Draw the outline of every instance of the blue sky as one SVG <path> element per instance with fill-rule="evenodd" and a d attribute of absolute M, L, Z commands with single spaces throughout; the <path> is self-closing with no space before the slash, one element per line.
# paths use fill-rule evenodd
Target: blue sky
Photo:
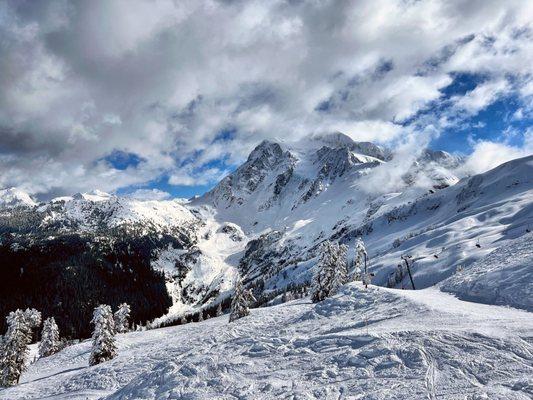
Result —
<path fill-rule="evenodd" d="M 472 115 L 466 115 L 461 121 L 460 126 L 453 126 L 442 130 L 439 137 L 431 141 L 430 148 L 468 155 L 473 151 L 473 141 L 485 141 L 504 142 L 512 146 L 524 146 L 524 133 L 532 126 L 532 118 L 530 113 L 518 118 L 516 113 L 523 109 L 524 105 L 517 93 L 510 92 L 498 98 Z M 442 90 L 443 96 L 434 107 L 430 107 L 427 112 L 437 114 L 448 111 L 449 107 L 447 103 L 453 96 L 464 96 L 491 78 L 481 75 L 457 74 L 451 84 Z"/>
<path fill-rule="evenodd" d="M 505 161 L 532 153 L 533 66 L 533 3 L 520 0 L 454 0 L 442 1 L 362 0 L 358 2 L 259 0 L 236 2 L 214 0 L 210 2 L 158 0 L 100 0 L 70 3 L 53 0 L 26 2 L 0 1 L 0 171 L 0 187 L 18 187 L 41 199 L 95 189 L 148 198 L 189 197 L 206 191 L 245 160 L 252 148 L 265 139 L 298 140 L 310 134 L 341 131 L 355 140 L 375 142 L 393 147 L 410 142 L 466 155 L 470 173 L 482 172 Z"/>

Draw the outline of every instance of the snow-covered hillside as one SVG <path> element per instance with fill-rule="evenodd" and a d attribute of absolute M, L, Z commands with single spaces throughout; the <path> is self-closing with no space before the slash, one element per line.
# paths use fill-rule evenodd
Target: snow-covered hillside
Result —
<path fill-rule="evenodd" d="M 71 197 L 61 197 L 53 199 L 48 203 L 42 204 L 35 211 L 44 215 L 41 224 L 41 228 L 45 229 L 50 226 L 55 228 L 64 229 L 74 228 L 78 231 L 93 231 L 99 229 L 110 229 L 126 225 L 136 225 L 141 224 L 145 228 L 150 228 L 160 230 L 168 230 L 174 227 L 182 227 L 194 224 L 198 219 L 178 200 L 158 201 L 143 201 L 124 197 L 120 197 L 96 190 L 90 193 L 78 193 Z"/>
<path fill-rule="evenodd" d="M 31 207 L 37 204 L 27 193 L 19 189 L 15 188 L 8 188 L 6 189 L 0 189 L 0 208 L 26 207 Z"/>
<path fill-rule="evenodd" d="M 366 290 L 357 283 L 351 283 L 338 295 L 315 305 L 304 299 L 266 308 L 253 309 L 250 316 L 229 324 L 227 315 L 202 322 L 155 330 L 118 335 L 119 355 L 114 360 L 88 367 L 90 341 L 71 346 L 52 356 L 42 359 L 31 365 L 18 386 L 0 391 L 0 397 L 4 399 L 164 399 L 233 399 L 237 398 L 276 399 L 489 399 L 493 400 L 530 399 L 533 394 L 533 346 L 531 339 L 533 320 L 528 312 L 502 307 L 466 302 L 432 288 L 414 291 L 370 287 Z"/>
<path fill-rule="evenodd" d="M 465 269 L 461 269 L 451 277 L 442 283 L 441 289 L 447 292 L 451 292 L 463 299 L 490 304 L 501 304 L 533 311 L 533 233 L 529 233 L 520 238 L 503 245 Z"/>
<path fill-rule="evenodd" d="M 3 273 L 4 279 L 7 273 L 14 276 L 15 283 L 28 287 L 19 271 L 26 271 L 30 279 L 38 279 L 39 270 L 34 264 L 43 262 L 42 268 L 56 268 L 51 265 L 63 266 L 66 274 L 72 261 L 64 255 L 83 251 L 78 249 L 80 240 L 84 245 L 87 256 L 79 257 L 74 261 L 90 269 L 102 259 L 118 252 L 114 247 L 117 243 L 125 243 L 126 248 L 119 251 L 128 254 L 129 260 L 113 261 L 113 268 L 120 270 L 131 269 L 138 261 L 165 274 L 167 291 L 173 302 L 170 313 L 176 316 L 194 307 L 208 304 L 221 296 L 229 297 L 233 283 L 239 254 L 247 243 L 247 238 L 237 225 L 229 223 L 218 223 L 207 210 L 190 209 L 180 200 L 157 201 L 151 200 L 141 200 L 109 194 L 98 190 L 55 198 L 48 202 L 16 204 L 9 200 L 16 194 L 19 199 L 31 199 L 23 191 L 5 190 L 6 204 L 0 205 L 0 251 L 9 258 Z M 46 278 L 53 281 L 40 281 L 51 289 L 51 298 L 57 295 L 53 290 L 64 286 L 54 274 L 46 274 Z M 7 311 L 18 305 L 0 304 L 0 309 Z M 48 258 L 46 248 L 54 248 L 54 252 Z M 68 280 L 76 280 L 76 275 L 69 275 Z M 31 261 L 36 254 L 40 255 L 37 261 Z M 113 274 L 108 267 L 106 273 Z M 38 307 L 43 305 L 39 303 L 32 306 Z M 69 281 L 69 285 L 77 284 Z"/>

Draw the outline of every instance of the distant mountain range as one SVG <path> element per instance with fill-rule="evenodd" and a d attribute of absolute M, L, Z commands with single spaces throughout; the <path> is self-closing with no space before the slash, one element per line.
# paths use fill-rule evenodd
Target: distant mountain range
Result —
<path fill-rule="evenodd" d="M 288 289 L 306 285 L 310 282 L 319 244 L 325 240 L 335 240 L 352 246 L 356 237 L 362 237 L 369 253 L 369 266 L 375 274 L 374 283 L 388 286 L 402 255 L 411 255 L 415 282 L 421 288 L 433 285 L 450 276 L 460 266 L 466 267 L 509 240 L 523 235 L 533 221 L 533 156 L 511 161 L 485 173 L 460 179 L 461 158 L 441 151 L 422 150 L 415 154 L 400 154 L 368 142 L 356 142 L 340 133 L 310 137 L 295 143 L 264 141 L 253 150 L 243 164 L 207 193 L 186 203 L 179 201 L 144 201 L 110 195 L 99 191 L 54 199 L 46 203 L 35 203 L 28 194 L 16 189 L 0 190 L 0 254 L 5 261 L 1 273 L 5 278 L 0 285 L 3 294 L 11 294 L 9 284 L 23 289 L 0 305 L 2 315 L 17 306 L 34 306 L 49 314 L 68 311 L 71 319 L 76 314 L 66 298 L 65 286 L 75 286 L 94 271 L 95 282 L 83 295 L 88 310 L 99 302 L 120 303 L 125 296 L 133 302 L 134 319 L 140 322 L 162 316 L 170 306 L 170 314 L 177 315 L 213 305 L 230 296 L 235 274 L 238 270 L 261 302 L 267 303 L 276 295 Z M 39 305 L 39 283 L 48 287 L 51 300 Z M 72 336 L 88 334 L 88 326 L 69 327 Z M 410 287 L 407 279 L 392 282 L 395 287 Z M 157 306 L 152 309 L 146 298 L 151 296 Z M 149 279 L 150 285 L 144 287 L 140 279 Z M 113 295 L 106 299 L 106 286 Z M 79 269 L 79 274 L 69 272 L 69 268 Z M 87 310 L 76 319 L 85 319 Z"/>

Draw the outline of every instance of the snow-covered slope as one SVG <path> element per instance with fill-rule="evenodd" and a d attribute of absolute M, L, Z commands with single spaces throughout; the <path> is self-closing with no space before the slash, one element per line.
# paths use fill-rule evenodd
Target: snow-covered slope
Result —
<path fill-rule="evenodd" d="M 29 194 L 19 189 L 15 188 L 8 188 L 6 189 L 0 189 L 0 208 L 4 208 L 23 207 L 32 207 L 37 204 L 29 195 Z"/>
<path fill-rule="evenodd" d="M 408 291 L 371 287 L 366 290 L 355 282 L 344 288 L 341 294 L 314 305 L 307 298 L 277 306 L 253 309 L 251 315 L 230 324 L 224 316 L 202 322 L 155 330 L 118 335 L 118 357 L 94 367 L 88 367 L 90 341 L 71 346 L 57 354 L 37 361 L 23 374 L 20 386 L 0 391 L 0 397 L 7 399 L 172 399 L 227 399 L 244 398 L 271 399 L 475 399 L 530 399 L 533 394 L 533 346 L 531 340 L 533 321 L 529 312 L 500 307 L 466 302 L 432 288 L 419 291 Z"/>
<path fill-rule="evenodd" d="M 238 263 L 248 239 L 237 225 L 230 223 L 218 223 L 205 209 L 202 213 L 196 214 L 202 223 L 196 226 L 195 237 L 195 245 L 182 250 L 170 248 L 161 252 L 152 264 L 155 268 L 162 269 L 170 277 L 167 287 L 173 298 L 174 304 L 169 311 L 169 315 L 153 321 L 151 326 L 156 326 L 171 319 L 182 315 L 194 308 L 201 308 L 221 298 L 228 298 L 231 294 Z"/>
<path fill-rule="evenodd" d="M 491 304 L 502 304 L 525 309 L 533 312 L 533 234 L 529 233 L 520 238 L 503 245 L 465 269 L 460 268 L 458 272 L 442 283 L 441 289 L 456 294 L 459 298 Z"/>
<path fill-rule="evenodd" d="M 92 231 L 100 229 L 110 229 L 125 225 L 137 225 L 142 224 L 144 228 L 167 230 L 174 227 L 192 225 L 199 220 L 178 200 L 158 201 L 143 201 L 124 197 L 120 197 L 96 190 L 90 193 L 78 193 L 71 197 L 64 197 L 56 198 L 49 202 L 41 205 L 36 212 L 43 214 L 41 226 L 44 230 L 51 226 L 55 229 L 70 229 L 74 228 L 78 231 Z"/>
<path fill-rule="evenodd" d="M 102 256 L 97 252 L 113 253 L 112 246 L 118 241 L 131 241 L 125 252 L 132 252 L 131 256 L 149 263 L 153 269 L 165 272 L 167 290 L 173 301 L 171 314 L 180 314 L 194 307 L 209 304 L 217 297 L 229 295 L 238 262 L 236 255 L 244 249 L 247 239 L 240 227 L 230 223 L 219 223 L 213 219 L 208 210 L 189 209 L 182 200 L 154 201 L 121 197 L 96 190 L 90 193 L 82 193 L 56 198 L 48 202 L 26 207 L 0 206 L 0 250 L 8 253 L 10 260 L 7 267 L 12 273 L 25 268 L 23 258 L 16 256 L 17 250 L 24 250 L 30 257 L 57 241 L 63 242 L 54 256 L 57 260 L 45 260 L 60 265 L 66 262 L 61 254 L 70 252 L 69 246 L 76 247 L 80 240 L 95 250 L 83 264 L 98 263 Z M 127 260 L 114 265 L 117 269 L 130 268 Z M 148 252 L 148 259 L 141 255 L 137 251 Z M 10 189 L 9 193 L 20 194 Z M 73 241 L 71 237 L 80 237 Z"/>

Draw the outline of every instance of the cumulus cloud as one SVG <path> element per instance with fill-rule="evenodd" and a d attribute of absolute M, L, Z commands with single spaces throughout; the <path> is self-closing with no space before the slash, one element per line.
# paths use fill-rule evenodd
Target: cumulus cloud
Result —
<path fill-rule="evenodd" d="M 467 159 L 460 172 L 468 174 L 475 174 L 487 171 L 503 163 L 514 159 L 528 156 L 533 154 L 533 129 L 529 128 L 524 135 L 524 142 L 523 146 L 512 145 L 506 142 L 485 141 L 481 140 L 474 144 L 474 150 Z"/>
<path fill-rule="evenodd" d="M 470 114 L 475 114 L 485 108 L 510 90 L 508 82 L 504 79 L 499 79 L 501 80 L 492 81 L 479 85 L 474 89 L 462 96 L 454 96 L 453 100 L 455 100 L 454 108 L 455 107 L 460 110 L 463 110 Z"/>
<path fill-rule="evenodd" d="M 451 83 L 455 72 L 481 73 L 488 78 L 483 86 L 453 100 L 457 110 L 473 113 L 513 89 L 524 102 L 524 113 L 531 109 L 532 34 L 529 17 L 533 12 L 532 2 L 464 0 L 420 2 L 382 0 L 305 2 L 269 1 L 185 1 L 98 0 L 87 2 L 5 0 L 0 6 L 0 186 L 20 186 L 34 194 L 69 193 L 100 187 L 108 192 L 167 176 L 171 185 L 210 184 L 226 174 L 228 166 L 239 163 L 259 140 L 279 137 L 295 139 L 316 132 L 343 130 L 356 140 L 371 140 L 383 143 L 400 140 L 404 134 L 424 136 L 423 129 L 403 129 L 420 111 L 443 98 L 441 90 Z M 142 162 L 119 169 L 102 159 L 115 151 L 136 155 Z M 222 160 L 225 165 L 212 167 L 212 162 Z"/>
<path fill-rule="evenodd" d="M 184 167 L 178 170 L 169 177 L 169 183 L 172 185 L 181 185 L 186 186 L 205 185 L 213 182 L 218 182 L 230 172 L 227 170 L 222 170 L 219 168 L 207 168 L 195 171 L 191 168 L 191 164 Z"/>
<path fill-rule="evenodd" d="M 154 188 L 152 189 L 138 189 L 131 193 L 126 196 L 138 200 L 166 200 L 171 197 L 170 193 Z"/>

